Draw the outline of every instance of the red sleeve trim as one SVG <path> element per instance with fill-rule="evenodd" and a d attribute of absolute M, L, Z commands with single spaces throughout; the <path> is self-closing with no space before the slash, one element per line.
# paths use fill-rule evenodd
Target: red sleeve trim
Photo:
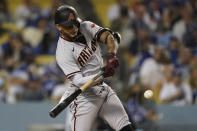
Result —
<path fill-rule="evenodd" d="M 75 71 L 77 72 L 73 72 L 65 76 L 69 79 L 72 75 L 74 75 L 75 73 L 82 72 L 80 71 Z"/>

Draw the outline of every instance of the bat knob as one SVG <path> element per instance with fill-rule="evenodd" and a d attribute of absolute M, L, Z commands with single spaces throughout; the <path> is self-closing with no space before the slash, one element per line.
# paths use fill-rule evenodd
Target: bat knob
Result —
<path fill-rule="evenodd" d="M 53 118 L 55 118 L 55 114 L 53 112 L 49 112 L 49 115 Z"/>

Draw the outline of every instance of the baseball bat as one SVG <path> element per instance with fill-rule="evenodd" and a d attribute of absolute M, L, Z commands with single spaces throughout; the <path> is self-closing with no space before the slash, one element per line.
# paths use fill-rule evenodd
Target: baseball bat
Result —
<path fill-rule="evenodd" d="M 87 88 L 92 84 L 94 83 L 96 79 L 103 75 L 103 71 L 102 71 L 94 77 L 82 86 L 79 88 L 73 93 L 68 97 L 62 101 L 63 102 L 57 104 L 49 113 L 49 115 L 53 118 L 54 118 L 66 108 L 79 94 L 86 90 L 86 88 Z"/>

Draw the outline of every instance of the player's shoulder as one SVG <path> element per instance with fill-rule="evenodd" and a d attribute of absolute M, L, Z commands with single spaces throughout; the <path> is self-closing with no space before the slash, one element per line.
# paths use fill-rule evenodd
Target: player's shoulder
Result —
<path fill-rule="evenodd" d="M 79 25 L 83 28 L 92 28 L 96 26 L 96 24 L 90 21 L 84 21 Z"/>
<path fill-rule="evenodd" d="M 62 39 L 64 38 L 59 37 L 59 39 L 57 43 L 57 49 L 55 50 L 63 50 L 64 53 L 65 50 L 68 51 L 72 49 L 74 45 L 72 44 L 73 43 L 66 40 Z"/>
<path fill-rule="evenodd" d="M 84 21 L 82 22 L 81 22 L 80 26 L 88 26 L 94 24 L 96 24 L 91 21 Z"/>
<path fill-rule="evenodd" d="M 58 62 L 62 62 L 67 60 L 71 58 L 68 57 L 72 57 L 73 53 L 74 45 L 69 42 L 64 40 L 64 39 L 60 37 L 58 41 L 58 42 L 56 50 L 56 59 Z"/>

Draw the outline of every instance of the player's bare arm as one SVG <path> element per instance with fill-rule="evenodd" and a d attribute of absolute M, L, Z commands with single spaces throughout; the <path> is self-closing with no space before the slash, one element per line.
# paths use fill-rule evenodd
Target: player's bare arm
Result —
<path fill-rule="evenodd" d="M 97 37 L 97 40 L 102 43 L 105 43 L 107 46 L 108 53 L 107 54 L 107 65 L 103 68 L 104 74 L 104 78 L 109 76 L 113 76 L 115 73 L 115 67 L 116 69 L 119 65 L 119 61 L 116 55 L 117 53 L 118 48 L 118 44 L 120 41 L 120 37 L 119 33 L 115 32 L 113 32 L 109 29 L 105 28 L 103 29 L 102 29 L 99 33 Z"/>
<path fill-rule="evenodd" d="M 100 41 L 103 43 L 106 43 L 108 49 L 108 53 L 112 53 L 116 54 L 118 49 L 118 44 L 114 37 L 109 31 L 106 31 L 102 33 L 100 37 Z"/>

